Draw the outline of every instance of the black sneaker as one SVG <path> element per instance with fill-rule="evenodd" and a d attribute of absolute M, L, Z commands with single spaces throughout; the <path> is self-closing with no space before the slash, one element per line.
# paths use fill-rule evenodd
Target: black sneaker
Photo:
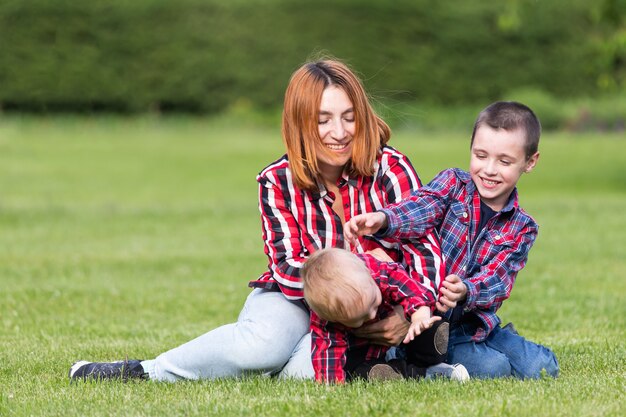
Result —
<path fill-rule="evenodd" d="M 406 354 L 406 358 L 407 362 L 420 367 L 424 367 L 446 361 L 447 357 L 449 337 L 449 330 L 450 326 L 447 321 L 436 321 L 433 326 L 425 330 L 421 334 L 408 344 L 404 345 L 404 350 Z"/>
<path fill-rule="evenodd" d="M 435 349 L 439 355 L 445 355 L 448 349 L 449 333 L 449 323 L 444 321 L 439 325 L 437 327 L 434 337 L 434 345 Z"/>
<path fill-rule="evenodd" d="M 120 379 L 124 381 L 131 379 L 148 379 L 148 375 L 144 370 L 139 360 L 127 360 L 115 362 L 95 362 L 79 361 L 73 364 L 69 372 L 69 376 L 70 380 L 76 380 L 80 379 L 84 380 L 91 379 L 99 380 L 106 379 Z"/>
<path fill-rule="evenodd" d="M 347 372 L 348 380 L 361 379 L 372 381 L 382 381 L 403 379 L 404 378 L 399 368 L 393 367 L 385 362 L 381 359 L 375 359 L 362 362 L 352 370 Z"/>
<path fill-rule="evenodd" d="M 404 379 L 401 373 L 396 370 L 391 366 L 387 364 L 375 364 L 370 369 L 367 374 L 367 380 L 372 381 L 383 381 Z"/>

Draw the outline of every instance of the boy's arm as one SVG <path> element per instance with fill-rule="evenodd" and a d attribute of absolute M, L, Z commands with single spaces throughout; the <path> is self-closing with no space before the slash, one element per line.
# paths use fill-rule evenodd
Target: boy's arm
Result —
<path fill-rule="evenodd" d="M 532 224 L 526 226 L 516 237 L 510 246 L 502 250 L 494 251 L 494 255 L 483 265 L 477 273 L 467 277 L 464 282 L 467 287 L 466 299 L 464 307 L 466 311 L 477 309 L 489 309 L 496 303 L 500 303 L 509 297 L 517 274 L 525 265 L 529 251 L 535 241 L 538 231 L 536 225 Z"/>
<path fill-rule="evenodd" d="M 311 324 L 312 350 L 311 355 L 316 381 L 322 383 L 341 383 L 345 382 L 346 377 L 344 369 L 348 344 L 346 332 L 336 328 L 333 324 L 321 319 L 313 312 L 311 312 Z"/>
<path fill-rule="evenodd" d="M 372 235 L 382 238 L 390 237 L 395 240 L 407 240 L 421 238 L 431 231 L 434 227 L 438 226 L 448 205 L 448 198 L 457 183 L 457 179 L 452 170 L 445 170 L 439 174 L 427 185 L 411 191 L 406 197 L 400 200 L 390 202 L 390 204 L 375 212 L 355 216 L 346 223 L 344 229 L 344 237 L 353 245 L 359 236 Z"/>
<path fill-rule="evenodd" d="M 376 233 L 381 229 L 385 229 L 387 226 L 387 217 L 382 211 L 375 211 L 377 212 L 360 214 L 353 217 L 344 224 L 344 237 L 351 245 L 355 244 L 359 236 L 372 235 Z"/>
<path fill-rule="evenodd" d="M 459 180 L 454 169 L 446 169 L 438 174 L 431 182 L 415 191 L 409 197 L 398 203 L 388 206 L 380 211 L 386 215 L 386 228 L 381 228 L 376 236 L 387 237 L 397 240 L 412 239 L 423 236 L 434 228 L 438 227 L 441 222 L 453 196 L 459 185 Z"/>

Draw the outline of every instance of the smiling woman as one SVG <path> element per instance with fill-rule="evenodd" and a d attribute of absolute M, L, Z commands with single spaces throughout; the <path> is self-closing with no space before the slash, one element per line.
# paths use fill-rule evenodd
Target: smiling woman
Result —
<path fill-rule="evenodd" d="M 343 223 L 357 214 L 381 209 L 408 196 L 420 183 L 412 165 L 404 155 L 385 145 L 390 137 L 390 129 L 373 111 L 360 81 L 348 67 L 335 59 L 306 63 L 292 75 L 285 96 L 281 133 L 288 153 L 268 166 L 257 176 L 264 246 L 268 261 L 267 270 L 249 285 L 253 288 L 236 323 L 219 327 L 152 360 L 103 363 L 80 361 L 70 368 L 70 378 L 146 378 L 162 381 L 238 377 L 252 373 L 313 378 L 309 329 L 309 311 L 304 301 L 300 269 L 309 256 L 319 249 L 329 247 L 346 247 L 343 237 Z M 422 284 L 434 299 L 443 273 L 439 244 L 433 234 L 407 243 L 393 243 L 374 238 L 364 238 L 350 249 L 362 252 L 385 253 L 385 258 L 402 264 L 412 279 Z M 393 312 L 389 317 L 354 332 L 374 344 L 390 346 L 399 344 L 406 336 L 409 324 L 400 312 Z"/>
<path fill-rule="evenodd" d="M 282 122 L 282 132 L 294 177 L 294 183 L 301 188 L 309 190 L 316 189 L 319 172 L 318 164 L 323 160 L 339 159 L 333 165 L 343 165 L 350 174 L 369 176 L 374 173 L 376 156 L 382 146 L 389 141 L 391 134 L 389 127 L 373 110 L 361 83 L 348 67 L 337 61 L 328 60 L 308 63 L 295 72 L 286 91 Z M 341 152 L 341 145 L 349 144 L 345 152 Z M 338 152 L 332 152 L 334 146 Z"/>
<path fill-rule="evenodd" d="M 350 161 L 352 146 L 352 142 L 355 132 L 355 127 L 354 110 L 351 102 L 344 90 L 335 86 L 330 86 L 324 90 L 321 100 L 318 123 L 319 127 L 319 134 L 321 141 L 321 145 L 317 151 L 319 155 L 319 163 L 324 165 L 322 171 L 331 174 L 329 178 L 324 179 L 330 182 L 335 182 L 337 177 L 342 173 L 343 167 Z"/>

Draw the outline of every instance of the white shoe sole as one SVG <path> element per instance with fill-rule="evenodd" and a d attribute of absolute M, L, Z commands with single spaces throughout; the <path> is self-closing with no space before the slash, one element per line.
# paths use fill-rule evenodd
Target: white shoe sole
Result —
<path fill-rule="evenodd" d="M 452 366 L 455 368 L 450 377 L 451 380 L 455 380 L 461 382 L 465 382 L 471 379 L 468 372 L 466 368 L 461 364 L 456 364 Z"/>
<path fill-rule="evenodd" d="M 77 361 L 79 362 L 75 362 L 71 367 L 69 373 L 69 378 L 72 379 L 77 370 L 81 368 L 83 366 L 92 362 L 84 361 Z"/>

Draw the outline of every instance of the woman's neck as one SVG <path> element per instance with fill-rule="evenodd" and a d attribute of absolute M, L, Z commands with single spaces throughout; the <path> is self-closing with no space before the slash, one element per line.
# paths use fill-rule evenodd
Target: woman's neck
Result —
<path fill-rule="evenodd" d="M 325 186 L 328 188 L 330 187 L 335 188 L 337 183 L 339 179 L 342 175 L 344 168 L 343 166 L 337 167 L 338 166 L 321 165 L 320 168 L 320 174 Z"/>

